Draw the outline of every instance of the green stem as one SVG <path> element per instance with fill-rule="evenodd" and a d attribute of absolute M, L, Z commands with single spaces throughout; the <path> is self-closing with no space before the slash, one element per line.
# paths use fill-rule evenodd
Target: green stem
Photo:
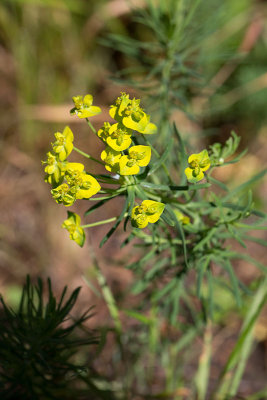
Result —
<path fill-rule="evenodd" d="M 94 198 L 90 198 L 87 200 L 92 201 L 99 201 L 111 199 L 117 197 L 117 193 L 116 195 L 112 196 L 98 197 Z"/>
<path fill-rule="evenodd" d="M 88 125 L 91 129 L 94 134 L 96 134 L 97 131 L 96 130 L 88 118 L 86 118 L 87 123 Z"/>
<path fill-rule="evenodd" d="M 93 262 L 92 262 L 96 275 L 97 280 L 100 287 L 102 291 L 103 297 L 106 303 L 113 321 L 115 326 L 115 331 L 116 331 L 119 344 L 120 344 L 120 336 L 122 332 L 122 327 L 119 314 L 119 309 L 118 311 L 117 305 L 111 290 L 108 285 L 107 281 L 99 265 L 96 257 L 94 251 L 92 244 L 90 247 L 90 255 Z"/>
<path fill-rule="evenodd" d="M 97 279 L 100 286 L 102 290 L 103 296 L 104 298 L 112 318 L 113 319 L 116 331 L 120 335 L 122 331 L 121 320 L 120 322 L 119 312 L 113 295 L 107 283 L 106 279 L 101 270 L 97 262 L 95 262 L 94 265 L 95 270 Z"/>
<path fill-rule="evenodd" d="M 96 159 L 88 154 L 79 149 L 74 146 L 73 149 L 74 150 L 78 153 L 89 159 L 90 159 L 102 165 L 105 165 L 105 163 L 101 161 Z"/>
<path fill-rule="evenodd" d="M 130 176 L 125 175 L 123 176 L 124 180 L 125 184 L 126 182 L 126 186 L 132 186 L 136 184 L 136 181 L 134 176 Z"/>
<path fill-rule="evenodd" d="M 206 328 L 204 333 L 203 348 L 199 359 L 198 366 L 198 370 L 195 377 L 195 382 L 197 390 L 198 400 L 205 400 L 207 393 L 210 374 L 210 368 L 212 349 L 212 324 L 210 320 L 208 320 Z"/>
<path fill-rule="evenodd" d="M 81 228 L 88 228 L 101 225 L 109 223 L 117 220 L 118 217 L 112 217 L 112 218 L 100 221 L 99 221 L 92 223 L 84 225 L 81 225 Z"/>
<path fill-rule="evenodd" d="M 117 179 L 115 179 L 108 175 L 109 176 L 105 175 L 94 174 L 93 176 L 98 180 L 100 181 L 101 179 L 102 183 L 104 183 L 116 185 L 121 185 L 121 181 Z"/>

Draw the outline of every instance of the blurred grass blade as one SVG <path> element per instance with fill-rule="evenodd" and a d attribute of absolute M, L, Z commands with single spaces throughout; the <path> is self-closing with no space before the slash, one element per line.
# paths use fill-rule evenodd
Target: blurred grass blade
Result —
<path fill-rule="evenodd" d="M 266 399 L 267 397 L 267 386 L 265 389 L 261 390 L 258 392 L 254 394 L 250 395 L 245 399 L 247 400 L 259 400 Z"/>
<path fill-rule="evenodd" d="M 204 338 L 203 349 L 199 359 L 199 363 L 197 372 L 195 378 L 195 383 L 197 391 L 197 400 L 205 400 L 207 392 L 209 379 L 212 348 L 212 324 L 210 320 L 209 320 L 206 327 L 204 334 Z"/>
<path fill-rule="evenodd" d="M 213 287 L 214 289 L 213 277 L 212 273 L 210 269 L 207 270 L 208 286 L 208 305 L 207 303 L 208 316 L 212 319 L 213 319 L 214 309 L 214 300 Z"/>
<path fill-rule="evenodd" d="M 48 7 L 53 8 L 57 8 L 61 10 L 64 10 L 69 11 L 83 15 L 85 11 L 84 3 L 82 1 L 78 0 L 13 0 L 13 3 L 17 3 L 19 5 L 24 5 L 28 4 L 34 6 Z"/>
<path fill-rule="evenodd" d="M 201 0 L 195 0 L 192 4 L 186 17 L 183 26 L 183 28 L 184 30 L 191 21 L 194 16 L 195 13 L 198 7 L 201 2 Z"/>
<path fill-rule="evenodd" d="M 246 366 L 247 360 L 250 354 L 253 342 L 253 329 L 255 325 L 256 320 L 263 307 L 266 303 L 267 299 L 267 277 L 263 282 L 258 290 L 256 295 L 249 310 L 246 318 L 244 322 L 244 328 L 249 325 L 249 320 L 253 320 L 255 318 L 253 325 L 248 334 L 240 353 L 239 360 L 236 370 L 234 374 L 229 394 L 232 396 L 236 395 L 238 388 Z"/>
<path fill-rule="evenodd" d="M 101 298 L 102 297 L 101 293 L 93 284 L 90 280 L 89 278 L 84 275 L 82 275 L 82 278 L 86 284 L 98 298 Z"/>
<path fill-rule="evenodd" d="M 212 398 L 216 400 L 220 400 L 229 396 L 231 397 L 235 395 L 237 391 L 245 368 L 246 362 L 250 353 L 253 339 L 252 335 L 254 326 L 261 311 L 267 300 L 267 276 L 259 287 L 254 297 L 243 324 L 239 338 L 228 360 L 219 380 L 219 386 Z"/>
<path fill-rule="evenodd" d="M 150 325 L 151 323 L 151 318 L 146 317 L 145 315 L 141 313 L 134 310 L 125 309 L 121 310 L 128 316 L 131 318 L 135 319 L 140 322 L 146 325 Z"/>

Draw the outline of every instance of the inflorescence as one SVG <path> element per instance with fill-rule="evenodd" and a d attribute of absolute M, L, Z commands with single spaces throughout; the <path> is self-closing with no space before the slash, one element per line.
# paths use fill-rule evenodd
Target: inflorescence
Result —
<path fill-rule="evenodd" d="M 118 177 L 118 182 L 127 183 L 131 177 L 139 174 L 151 161 L 151 145 L 136 145 L 133 139 L 134 134 L 148 135 L 157 133 L 157 126 L 150 121 L 150 116 L 141 108 L 139 99 L 130 99 L 128 94 L 122 92 L 110 109 L 109 113 L 116 123 L 104 122 L 102 127 L 96 132 L 88 118 L 92 117 L 101 113 L 101 108 L 93 105 L 93 96 L 88 94 L 84 97 L 80 95 L 73 97 L 75 107 L 70 110 L 71 115 L 86 119 L 92 130 L 107 147 L 100 154 L 101 161 L 95 159 L 89 155 L 73 147 L 74 136 L 72 131 L 67 125 L 62 132 L 55 132 L 55 140 L 52 144 L 52 150 L 47 153 L 47 160 L 42 162 L 45 166 L 45 181 L 51 185 L 51 193 L 56 202 L 68 207 L 73 205 L 77 199 L 88 199 L 100 192 L 101 188 L 100 184 L 93 174 L 89 174 L 82 163 L 69 162 L 68 159 L 73 149 L 105 166 L 106 170 L 112 173 L 114 177 Z M 164 210 L 165 204 L 154 200 L 146 199 L 139 205 L 132 208 L 127 215 L 131 217 L 132 226 L 136 228 L 145 228 L 148 224 L 157 222 Z M 192 154 L 188 160 L 189 167 L 184 170 L 189 183 L 195 183 L 204 178 L 204 173 L 211 165 L 207 150 L 204 150 L 198 154 Z M 68 218 L 63 222 L 62 227 L 68 230 L 70 238 L 83 247 L 85 239 L 84 228 L 91 225 L 80 225 L 82 219 L 76 214 L 68 210 Z M 185 224 L 189 223 L 189 218 L 180 214 L 176 216 L 178 220 Z"/>

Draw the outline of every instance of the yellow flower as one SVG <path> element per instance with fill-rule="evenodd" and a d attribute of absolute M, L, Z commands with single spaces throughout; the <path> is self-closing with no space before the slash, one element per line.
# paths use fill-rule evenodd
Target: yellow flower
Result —
<path fill-rule="evenodd" d="M 71 189 L 68 184 L 64 183 L 51 190 L 51 193 L 53 197 L 58 204 L 63 204 L 66 206 L 72 206 L 76 199 L 75 192 Z"/>
<path fill-rule="evenodd" d="M 110 116 L 119 122 L 121 122 L 123 115 L 123 113 L 127 107 L 131 102 L 130 98 L 129 100 L 129 95 L 124 92 L 121 92 L 121 96 L 119 96 L 116 100 L 116 104 L 111 106 L 110 112 Z"/>
<path fill-rule="evenodd" d="M 59 161 L 57 154 L 54 154 L 48 151 L 47 155 L 47 159 L 46 161 L 42 161 L 43 164 L 47 164 L 44 170 L 46 174 L 45 179 L 45 181 L 55 186 L 59 185 L 63 180 L 64 178 L 64 172 L 67 162 L 68 161 L 62 161 L 64 162 Z"/>
<path fill-rule="evenodd" d="M 146 114 L 140 106 L 140 99 L 135 99 L 130 100 L 128 95 L 124 93 L 116 100 L 116 105 L 111 106 L 110 112 L 110 116 L 115 119 L 122 124 L 127 128 L 137 131 L 144 134 L 152 134 L 156 133 L 157 129 L 156 125 L 150 122 L 150 116 Z"/>
<path fill-rule="evenodd" d="M 190 223 L 190 219 L 189 217 L 185 215 L 181 212 L 179 210 L 175 209 L 174 212 L 176 216 L 178 221 L 179 221 L 183 224 L 186 225 Z"/>
<path fill-rule="evenodd" d="M 187 177 L 187 180 L 191 183 L 195 183 L 203 179 L 204 175 L 203 171 L 206 171 L 210 166 L 210 161 L 207 150 L 203 150 L 203 151 L 197 154 L 193 154 L 189 156 L 188 161 L 189 167 L 185 169 L 185 173 Z"/>
<path fill-rule="evenodd" d="M 67 167 L 65 177 L 67 182 L 70 186 L 71 190 L 75 195 L 75 199 L 87 199 L 91 197 L 97 193 L 101 188 L 101 187 L 95 178 L 88 174 L 84 170 L 84 165 L 80 163 L 69 163 Z"/>
<path fill-rule="evenodd" d="M 66 206 L 70 206 L 74 203 L 76 199 L 87 199 L 91 197 L 98 192 L 101 188 L 99 184 L 95 178 L 90 175 L 86 174 L 84 170 L 84 165 L 80 163 L 68 163 L 65 169 L 65 174 L 64 176 L 67 183 L 64 183 L 51 190 L 52 195 L 56 202 L 60 204 L 62 203 Z"/>
<path fill-rule="evenodd" d="M 140 132 L 138 133 L 147 134 L 152 134 L 156 133 L 157 129 L 156 125 L 152 123 L 150 123 L 150 116 L 145 113 L 142 111 L 138 111 L 138 112 L 130 114 L 129 116 L 123 118 L 122 123 L 128 128 Z"/>
<path fill-rule="evenodd" d="M 82 181 L 81 185 L 77 191 L 76 194 L 76 198 L 79 199 L 87 199 L 98 193 L 101 188 L 101 187 L 96 179 L 92 176 L 88 174 L 84 173 L 82 176 Z"/>
<path fill-rule="evenodd" d="M 97 132 L 97 134 L 102 140 L 108 144 L 108 146 L 117 151 L 122 151 L 127 149 L 131 144 L 131 132 L 126 128 L 122 125 L 118 123 L 111 125 L 107 122 L 105 122 L 103 127 Z"/>
<path fill-rule="evenodd" d="M 68 230 L 70 239 L 75 241 L 78 245 L 82 247 L 84 243 L 85 239 L 85 234 L 83 228 L 80 227 L 81 220 L 80 216 L 75 213 L 71 212 L 68 211 L 68 219 L 65 220 L 62 224 L 62 228 L 66 229 Z"/>
<path fill-rule="evenodd" d="M 84 171 L 84 165 L 81 163 L 75 163 L 69 162 L 66 167 L 66 170 L 70 173 L 74 172 L 72 171 L 77 171 L 81 172 Z"/>
<path fill-rule="evenodd" d="M 141 167 L 147 166 L 149 164 L 151 157 L 151 148 L 148 146 L 138 145 L 136 146 L 132 146 L 129 150 L 129 154 L 127 155 L 123 155 L 119 160 L 119 164 L 120 168 L 119 173 L 122 175 L 134 175 L 139 173 Z"/>
<path fill-rule="evenodd" d="M 72 97 L 75 107 L 70 111 L 71 115 L 76 115 L 80 118 L 86 118 L 94 116 L 100 113 L 101 113 L 101 108 L 96 106 L 93 106 L 93 96 L 89 94 L 85 96 L 84 97 L 80 95 Z"/>
<path fill-rule="evenodd" d="M 144 200 L 141 204 L 140 206 L 137 206 L 133 208 L 131 216 L 131 221 L 133 226 L 139 228 L 145 228 L 148 224 L 149 223 L 154 223 L 158 221 L 165 207 L 165 205 L 166 204 L 155 201 L 149 200 Z"/>
<path fill-rule="evenodd" d="M 52 145 L 54 152 L 58 154 L 58 157 L 60 161 L 64 161 L 68 156 L 71 152 L 73 148 L 73 142 L 74 138 L 73 134 L 71 130 L 67 125 L 64 129 L 63 133 L 59 132 L 55 133 L 56 140 Z"/>
<path fill-rule="evenodd" d="M 105 150 L 102 151 L 101 156 L 102 161 L 103 161 L 106 163 L 105 168 L 109 171 L 116 173 L 118 172 L 119 168 L 119 161 L 121 157 L 121 153 L 120 152 L 115 150 L 108 146 Z"/>

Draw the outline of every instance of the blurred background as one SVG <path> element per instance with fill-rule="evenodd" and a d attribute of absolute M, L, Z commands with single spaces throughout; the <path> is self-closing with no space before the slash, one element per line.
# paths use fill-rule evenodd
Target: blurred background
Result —
<path fill-rule="evenodd" d="M 43 180 L 44 175 L 41 160 L 45 160 L 55 133 L 63 130 L 65 125 L 70 125 L 75 135 L 76 146 L 98 157 L 101 144 L 97 142 L 83 120 L 70 116 L 69 111 L 73 104 L 71 99 L 73 95 L 91 93 L 94 97 L 94 103 L 103 109 L 103 113 L 94 119 L 95 126 L 99 129 L 108 113 L 108 105 L 119 95 L 121 88 L 110 81 L 110 75 L 117 69 L 116 50 L 101 46 L 98 41 L 101 36 L 110 31 L 127 33 L 130 9 L 128 3 L 123 1 L 47 1 L 31 1 L 3 1 L 0 5 L 0 66 L 1 142 L 1 206 L 3 218 L 1 219 L 0 292 L 16 299 L 16 292 L 28 273 L 34 276 L 50 276 L 55 285 L 61 288 L 66 284 L 73 288 L 83 284 L 81 274 L 90 267 L 90 259 L 87 248 L 79 249 L 75 243 L 70 242 L 67 233 L 62 230 L 61 224 L 66 217 L 66 207 L 58 207 L 51 197 L 49 187 Z M 81 212 L 88 208 L 87 204 L 77 204 L 76 210 Z M 87 162 L 87 168 L 93 172 L 96 166 Z M 94 247 L 98 245 L 95 239 L 99 229 L 94 230 Z M 110 246 L 107 244 L 103 257 Z"/>
<path fill-rule="evenodd" d="M 89 244 L 82 249 L 69 240 L 67 232 L 62 230 L 61 224 L 66 217 L 66 208 L 55 203 L 51 197 L 49 187 L 43 180 L 44 175 L 41 160 L 45 160 L 55 133 L 69 124 L 74 133 L 76 146 L 98 158 L 102 146 L 90 133 L 85 121 L 70 116 L 69 111 L 72 106 L 71 96 L 90 93 L 94 96 L 94 104 L 103 108 L 103 113 L 93 119 L 94 127 L 99 128 L 108 116 L 108 108 L 121 91 L 144 96 L 144 104 L 148 90 L 144 85 L 130 85 L 135 79 L 140 83 L 151 66 L 145 58 L 147 50 L 139 54 L 131 52 L 131 40 L 145 41 L 154 39 L 151 29 L 136 18 L 136 8 L 146 9 L 146 1 L 104 0 L 1 0 L 0 5 L 0 186 L 0 207 L 1 211 L 0 234 L 0 291 L 11 305 L 16 305 L 26 275 L 46 277 L 50 276 L 56 291 L 67 285 L 72 289 L 82 286 L 79 304 L 80 310 L 94 303 L 98 312 L 90 322 L 94 327 L 108 323 L 109 317 L 106 307 L 86 284 L 86 279 L 94 280 L 90 251 L 94 251 L 119 304 L 127 305 L 127 292 L 132 281 L 132 273 L 122 267 L 134 256 L 129 248 L 119 249 L 125 234 L 120 230 L 100 251 L 97 244 L 108 230 L 108 226 L 97 227 L 87 233 Z M 197 146 L 227 140 L 232 129 L 242 137 L 241 149 L 248 147 L 249 151 L 241 163 L 217 171 L 215 177 L 233 185 L 247 179 L 266 166 L 267 98 L 267 2 L 258 0 L 227 0 L 221 10 L 216 1 L 208 1 L 195 22 L 195 26 L 206 26 L 209 33 L 191 56 L 192 66 L 196 66 L 201 79 L 193 84 L 183 81 L 183 95 L 188 102 L 173 110 L 172 116 L 184 137 L 190 136 Z M 261 350 L 257 360 L 261 367 L 257 371 L 261 387 L 262 379 L 261 371 L 266 361 L 266 323 L 262 323 Z M 88 218 L 87 223 L 117 215 L 119 204 L 110 202 L 110 207 Z M 266 182 L 256 184 L 254 197 L 256 206 L 263 210 Z M 255 269 L 248 265 L 240 264 L 242 279 L 248 283 L 258 275 Z M 88 208 L 87 201 L 80 201 L 72 209 L 80 214 Z M 259 245 L 253 244 L 251 248 L 263 263 L 265 254 Z M 104 172 L 89 161 L 86 165 L 89 172 Z M 147 108 L 153 116 L 157 109 L 147 96 Z M 162 53 L 155 56 L 160 61 Z M 72 161 L 79 159 L 72 154 Z M 231 322 L 234 327 L 236 315 Z M 119 40 L 123 35 L 125 42 Z"/>

